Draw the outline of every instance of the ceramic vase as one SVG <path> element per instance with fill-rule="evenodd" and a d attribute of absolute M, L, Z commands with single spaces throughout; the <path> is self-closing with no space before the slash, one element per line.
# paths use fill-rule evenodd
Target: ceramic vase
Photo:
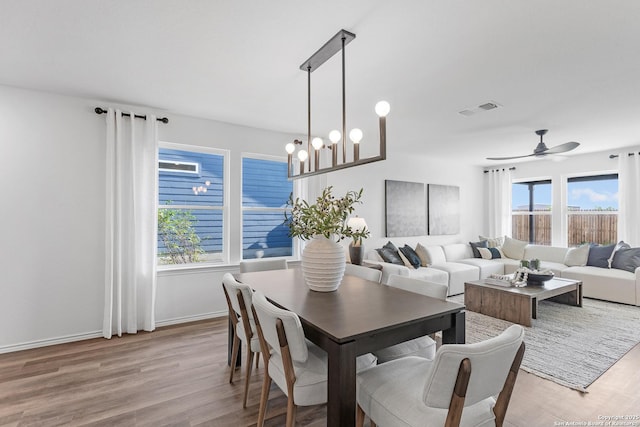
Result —
<path fill-rule="evenodd" d="M 344 275 L 346 259 L 345 252 L 342 246 L 334 241 L 323 236 L 315 236 L 305 247 L 302 254 L 302 270 L 303 276 L 308 287 L 313 291 L 328 292 L 337 290 L 341 282 Z"/>

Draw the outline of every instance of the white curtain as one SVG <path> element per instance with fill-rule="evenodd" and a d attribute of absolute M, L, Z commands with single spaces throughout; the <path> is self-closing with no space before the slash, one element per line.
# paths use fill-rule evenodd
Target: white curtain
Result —
<path fill-rule="evenodd" d="M 134 119 L 134 113 L 130 112 L 131 117 L 122 117 L 121 111 L 109 108 L 107 113 L 106 170 L 106 222 L 105 297 L 103 329 L 103 336 L 110 339 L 113 334 L 135 333 L 139 330 L 151 331 L 155 329 L 156 255 L 157 211 L 157 164 L 158 150 L 156 117 L 148 114 L 146 120 Z"/>
<path fill-rule="evenodd" d="M 618 230 L 618 240 L 622 240 L 634 247 L 640 246 L 640 152 L 630 155 L 626 152 L 619 154 L 618 159 L 619 203 Z"/>
<path fill-rule="evenodd" d="M 512 229 L 511 212 L 511 172 L 508 168 L 500 169 L 490 170 L 484 174 L 485 178 L 486 210 L 488 227 L 487 232 L 490 237 L 511 236 Z"/>

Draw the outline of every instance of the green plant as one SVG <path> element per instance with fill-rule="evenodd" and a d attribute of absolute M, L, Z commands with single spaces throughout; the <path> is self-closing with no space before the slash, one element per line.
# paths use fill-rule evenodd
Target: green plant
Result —
<path fill-rule="evenodd" d="M 200 239 L 192 224 L 197 221 L 196 217 L 189 211 L 176 209 L 158 209 L 158 233 L 164 245 L 165 251 L 159 254 L 164 263 L 169 264 L 195 263 L 201 261 L 200 256 L 205 252 L 200 245 Z"/>
<path fill-rule="evenodd" d="M 306 201 L 298 198 L 294 201 L 292 192 L 287 205 L 292 207 L 290 215 L 285 212 L 285 223 L 289 228 L 289 236 L 308 240 L 317 235 L 321 235 L 327 238 L 335 237 L 339 241 L 345 238 L 353 238 L 355 242 L 369 236 L 369 231 L 365 228 L 361 230 L 353 229 L 346 224 L 349 215 L 353 213 L 355 209 L 354 205 L 360 203 L 363 191 L 348 191 L 343 198 L 335 198 L 332 194 L 332 186 L 324 189 L 322 193 L 316 200 L 316 204 L 310 204 Z"/>

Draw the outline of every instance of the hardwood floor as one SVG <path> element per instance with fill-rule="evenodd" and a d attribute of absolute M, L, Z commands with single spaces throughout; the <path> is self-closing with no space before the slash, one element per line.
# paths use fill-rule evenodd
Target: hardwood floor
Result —
<path fill-rule="evenodd" d="M 227 320 L 223 318 L 162 328 L 152 333 L 143 333 L 109 340 L 96 339 L 0 355 L 0 426 L 234 426 L 254 426 L 257 419 L 260 388 L 264 371 L 262 363 L 252 376 L 247 409 L 242 409 L 243 373 L 237 371 L 233 385 L 228 383 L 227 352 Z M 640 415 L 640 368 L 640 345 L 633 349 L 589 388 L 590 393 L 582 394 L 521 371 L 517 381 L 506 421 L 507 426 L 555 426 L 554 422 L 567 421 L 598 422 L 598 416 Z M 286 399 L 274 384 L 270 397 L 267 426 L 284 426 Z M 297 425 L 325 426 L 326 406 L 298 408 Z"/>

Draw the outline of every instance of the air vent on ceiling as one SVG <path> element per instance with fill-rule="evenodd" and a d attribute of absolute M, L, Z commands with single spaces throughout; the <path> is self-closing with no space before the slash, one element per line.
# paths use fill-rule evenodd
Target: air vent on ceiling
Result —
<path fill-rule="evenodd" d="M 501 107 L 501 105 L 493 101 L 489 101 L 478 106 L 465 109 L 458 113 L 464 116 L 471 116 L 476 114 L 480 112 L 492 110 Z"/>

